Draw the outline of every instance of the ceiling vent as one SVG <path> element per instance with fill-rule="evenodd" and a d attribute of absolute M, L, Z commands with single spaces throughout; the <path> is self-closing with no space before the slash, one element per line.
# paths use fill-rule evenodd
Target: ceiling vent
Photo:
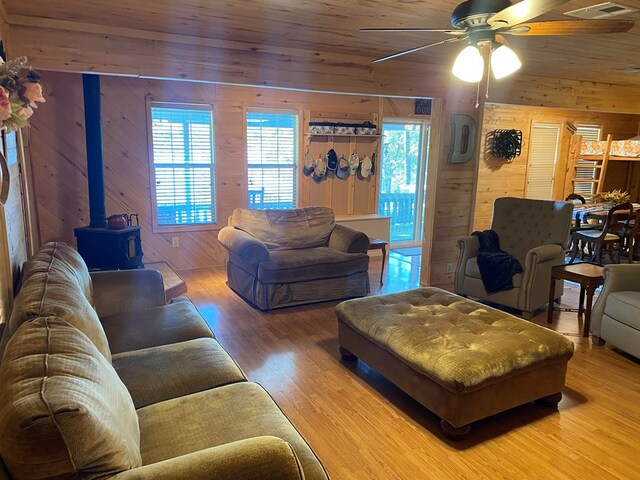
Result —
<path fill-rule="evenodd" d="M 612 2 L 607 2 L 599 4 L 574 10 L 565 13 L 566 15 L 585 19 L 602 19 L 622 15 L 626 15 L 638 11 L 638 9 L 619 4 Z"/>

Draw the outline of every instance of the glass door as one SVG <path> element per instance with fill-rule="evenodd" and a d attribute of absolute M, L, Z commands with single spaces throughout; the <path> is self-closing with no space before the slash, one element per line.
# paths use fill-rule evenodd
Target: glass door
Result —
<path fill-rule="evenodd" d="M 390 241 L 395 246 L 405 246 L 420 245 L 422 238 L 424 211 L 427 149 L 429 130 L 428 122 L 420 120 L 402 120 L 390 119 L 384 121 L 382 131 L 383 135 L 380 174 L 379 215 L 391 216 Z"/>

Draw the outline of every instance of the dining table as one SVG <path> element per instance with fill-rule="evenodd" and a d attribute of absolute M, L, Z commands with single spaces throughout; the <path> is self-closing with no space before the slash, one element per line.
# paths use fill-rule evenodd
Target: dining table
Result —
<path fill-rule="evenodd" d="M 588 203 L 586 204 L 579 204 L 574 206 L 574 213 L 573 211 L 575 227 L 578 228 L 584 223 L 592 223 L 594 227 L 604 222 L 611 207 L 602 203 Z M 640 203 L 632 203 L 634 211 L 635 210 L 640 208 Z M 593 220 L 593 222 L 588 221 Z"/>

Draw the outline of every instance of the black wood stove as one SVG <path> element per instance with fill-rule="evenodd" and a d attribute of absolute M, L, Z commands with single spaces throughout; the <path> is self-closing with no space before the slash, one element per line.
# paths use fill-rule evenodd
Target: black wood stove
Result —
<path fill-rule="evenodd" d="M 87 153 L 87 167 L 90 219 L 90 225 L 74 229 L 77 242 L 78 251 L 90 269 L 124 269 L 143 268 L 140 230 L 139 226 L 125 226 L 117 229 L 107 228 L 105 201 L 103 150 L 102 143 L 100 77 L 97 75 L 83 74 L 83 83 L 85 118 L 85 126 Z"/>

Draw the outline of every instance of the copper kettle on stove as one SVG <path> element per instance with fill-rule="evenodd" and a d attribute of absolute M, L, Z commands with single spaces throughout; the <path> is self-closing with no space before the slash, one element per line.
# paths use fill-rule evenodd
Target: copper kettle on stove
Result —
<path fill-rule="evenodd" d="M 107 217 L 107 228 L 112 229 L 123 229 L 130 224 L 130 218 L 128 214 L 115 214 Z"/>

